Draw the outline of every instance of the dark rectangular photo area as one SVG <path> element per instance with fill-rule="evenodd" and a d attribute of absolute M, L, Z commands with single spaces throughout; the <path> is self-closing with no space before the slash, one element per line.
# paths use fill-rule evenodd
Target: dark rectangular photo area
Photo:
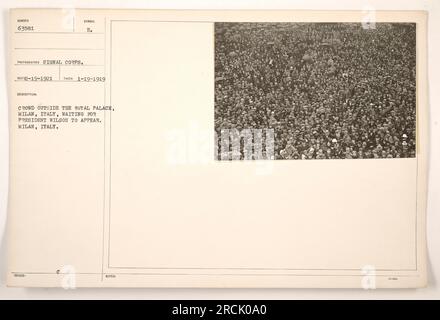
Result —
<path fill-rule="evenodd" d="M 216 160 L 341 159 L 410 158 L 416 157 L 416 23 L 238 23 L 215 23 L 215 107 L 214 114 L 216 147 L 215 156 Z"/>

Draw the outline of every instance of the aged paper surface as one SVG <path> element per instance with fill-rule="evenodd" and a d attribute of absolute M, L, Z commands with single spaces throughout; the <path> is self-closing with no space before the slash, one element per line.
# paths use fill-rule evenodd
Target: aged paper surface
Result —
<path fill-rule="evenodd" d="M 428 130 L 427 123 L 426 18 L 425 12 L 374 12 L 373 18 L 361 12 L 265 11 L 176 11 L 56 9 L 15 9 L 10 11 L 10 125 L 11 135 L 9 221 L 9 259 L 8 282 L 9 286 L 76 287 L 326 287 L 393 288 L 422 287 L 426 285 L 426 250 L 425 225 Z M 215 159 L 218 145 L 215 134 L 246 118 L 230 112 L 230 95 L 239 92 L 236 102 L 259 106 L 256 100 L 282 104 L 293 95 L 277 97 L 274 93 L 283 90 L 313 102 L 314 93 L 303 93 L 292 83 L 306 74 L 309 80 L 323 52 L 336 56 L 325 60 L 325 72 L 340 74 L 312 75 L 350 85 L 357 74 L 337 69 L 339 53 L 349 41 L 337 33 L 373 28 L 384 38 L 388 32 L 417 37 L 414 43 L 414 86 L 409 67 L 397 64 L 385 82 L 393 88 L 398 70 L 407 70 L 408 79 L 397 94 L 398 100 L 389 99 L 395 91 L 384 91 L 381 115 L 387 133 L 400 132 L 394 148 L 375 145 L 371 156 L 356 144 L 340 152 L 341 139 L 338 130 L 327 133 L 329 148 L 313 147 L 295 157 L 298 141 L 287 136 L 280 145 L 280 132 L 275 129 L 274 156 L 268 158 L 224 160 L 222 151 Z M 287 71 L 290 75 L 269 77 L 296 48 L 275 37 L 260 47 L 255 40 L 272 35 L 295 35 L 300 32 L 306 33 L 305 55 Z M 307 136 L 309 127 L 324 118 L 292 98 L 294 119 L 308 119 L 298 134 Z M 258 48 L 246 59 L 239 51 L 246 38 Z M 352 108 L 349 101 L 364 97 L 369 89 L 348 97 L 337 108 Z M 412 61 L 405 54 L 412 51 L 409 41 L 395 61 Z M 283 120 L 275 112 L 267 118 L 279 127 Z M 378 44 L 368 36 L 362 51 Z M 322 113 L 338 122 L 324 104 Z M 417 119 L 398 114 L 412 110 Z M 251 81 L 241 74 L 261 74 Z M 373 122 L 361 130 L 367 132 L 378 124 Z M 312 89 L 331 88 L 330 82 Z M 325 39 L 314 44 L 324 31 Z M 260 85 L 263 94 L 253 94 Z M 333 97 L 324 97 L 330 106 Z M 255 65 L 268 71 L 262 74 Z M 266 129 L 254 124 L 251 129 Z M 415 88 L 413 98 L 407 93 Z"/>

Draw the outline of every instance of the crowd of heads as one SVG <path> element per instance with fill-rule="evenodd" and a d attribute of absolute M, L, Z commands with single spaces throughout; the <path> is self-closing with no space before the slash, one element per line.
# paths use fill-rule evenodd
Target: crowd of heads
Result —
<path fill-rule="evenodd" d="M 398 158 L 415 157 L 416 147 L 416 43 L 415 24 L 378 23 L 366 29 L 361 23 L 215 23 L 215 129 L 218 134 L 224 129 L 273 129 L 275 134 L 274 145 L 274 159 L 347 159 L 370 158 Z"/>

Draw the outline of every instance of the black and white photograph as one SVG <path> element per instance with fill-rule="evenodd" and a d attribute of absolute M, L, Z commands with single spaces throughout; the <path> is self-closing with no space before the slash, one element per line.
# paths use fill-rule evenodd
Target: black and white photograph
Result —
<path fill-rule="evenodd" d="M 392 4 L 377 0 L 323 1 L 245 4 L 220 2 L 209 4 L 138 4 L 128 0 L 112 7 L 99 0 L 93 9 L 77 3 L 68 8 L 53 5 L 25 6 L 17 0 L 2 0 L 3 22 L 2 78 L 3 100 L 0 110 L 0 188 L 0 299 L 50 300 L 101 299 L 128 298 L 172 301 L 148 305 L 142 309 L 149 316 L 157 306 L 161 319 L 242 317 L 277 318 L 297 312 L 295 306 L 277 304 L 277 300 L 398 300 L 440 298 L 440 233 L 434 231 L 440 223 L 439 209 L 440 143 L 439 74 L 440 59 L 440 2 L 400 0 Z"/>
<path fill-rule="evenodd" d="M 220 160 L 259 159 L 359 159 L 382 158 L 414 158 L 416 154 L 416 25 L 412 23 L 377 23 L 371 24 L 351 23 L 240 23 L 219 22 L 215 24 L 215 127 L 219 150 L 216 158 Z M 253 156 L 249 156 L 249 149 L 254 146 Z M 249 133 L 257 133 L 249 140 Z"/>

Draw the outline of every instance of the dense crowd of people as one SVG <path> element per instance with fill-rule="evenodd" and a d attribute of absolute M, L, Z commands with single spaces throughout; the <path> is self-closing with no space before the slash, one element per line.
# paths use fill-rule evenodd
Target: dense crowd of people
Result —
<path fill-rule="evenodd" d="M 415 157 L 416 145 L 416 37 L 414 24 L 375 23 L 375 28 L 366 29 L 359 23 L 215 23 L 215 129 L 219 136 L 222 129 L 273 129 L 275 134 L 274 147 L 275 159 L 338 159 Z"/>

